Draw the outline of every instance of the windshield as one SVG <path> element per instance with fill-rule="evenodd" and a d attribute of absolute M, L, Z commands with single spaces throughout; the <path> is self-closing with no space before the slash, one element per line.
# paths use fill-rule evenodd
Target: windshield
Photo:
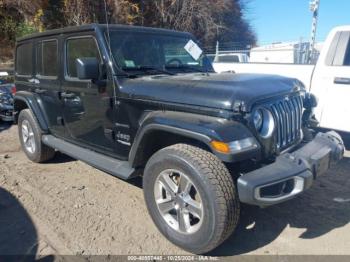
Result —
<path fill-rule="evenodd" d="M 149 33 L 133 32 L 113 31 L 110 33 L 111 43 L 111 49 L 113 57 L 119 68 L 127 72 L 142 74 L 169 74 L 213 71 L 212 65 L 201 50 L 190 37 L 173 35 L 169 35 Z"/>

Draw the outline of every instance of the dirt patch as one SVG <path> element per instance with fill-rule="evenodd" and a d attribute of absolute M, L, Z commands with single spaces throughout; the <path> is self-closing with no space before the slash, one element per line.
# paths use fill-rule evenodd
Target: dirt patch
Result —
<path fill-rule="evenodd" d="M 46 164 L 32 164 L 20 149 L 16 126 L 0 127 L 0 185 L 0 227 L 0 253 L 24 253 L 45 255 L 54 254 L 185 254 L 185 252 L 171 244 L 159 233 L 148 215 L 144 202 L 140 179 L 126 182 L 110 176 L 83 163 L 60 154 L 52 161 Z M 310 190 L 298 198 L 283 204 L 265 209 L 243 206 L 240 226 L 226 243 L 211 253 L 218 256 L 228 256 L 240 254 L 276 254 L 280 255 L 295 254 L 350 254 L 350 175 L 350 155 L 348 151 L 346 158 L 328 174 L 318 179 Z M 28 243 L 16 245 L 1 245 L 10 240 L 19 243 Z"/>

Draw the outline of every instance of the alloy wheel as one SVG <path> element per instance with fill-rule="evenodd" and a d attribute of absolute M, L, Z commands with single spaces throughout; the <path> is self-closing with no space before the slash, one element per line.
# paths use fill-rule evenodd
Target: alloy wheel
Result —
<path fill-rule="evenodd" d="M 169 226 L 178 232 L 186 234 L 191 234 L 198 231 L 203 221 L 204 215 L 202 199 L 197 189 L 194 184 L 188 176 L 178 170 L 169 169 L 160 173 L 155 182 L 154 191 L 155 200 L 160 214 Z"/>
<path fill-rule="evenodd" d="M 22 132 L 22 138 L 25 148 L 28 152 L 32 154 L 35 152 L 36 148 L 34 133 L 32 128 L 28 120 L 23 120 L 21 128 Z"/>

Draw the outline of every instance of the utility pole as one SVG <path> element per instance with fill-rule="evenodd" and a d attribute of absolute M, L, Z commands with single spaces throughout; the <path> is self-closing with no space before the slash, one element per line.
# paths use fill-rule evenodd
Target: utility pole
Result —
<path fill-rule="evenodd" d="M 219 28 L 217 25 L 217 35 L 216 50 L 215 55 L 214 62 L 219 62 Z"/>
<path fill-rule="evenodd" d="M 310 10 L 313 14 L 312 25 L 311 36 L 309 49 L 308 56 L 308 63 L 311 63 L 314 50 L 316 35 L 318 19 L 318 13 L 320 4 L 320 0 L 312 0 L 310 3 Z"/>

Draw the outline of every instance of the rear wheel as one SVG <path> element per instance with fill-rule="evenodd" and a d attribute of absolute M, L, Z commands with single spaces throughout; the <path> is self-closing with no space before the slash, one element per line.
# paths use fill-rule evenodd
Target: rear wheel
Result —
<path fill-rule="evenodd" d="M 239 216 L 239 203 L 232 177 L 223 163 L 214 155 L 199 148 L 184 144 L 179 144 L 162 149 L 152 156 L 145 168 L 143 183 L 145 200 L 151 217 L 162 234 L 175 244 L 192 253 L 201 254 L 211 251 L 231 235 L 237 225 Z"/>
<path fill-rule="evenodd" d="M 18 122 L 19 138 L 21 143 L 22 149 L 30 160 L 34 162 L 39 163 L 47 161 L 53 158 L 55 154 L 55 150 L 49 147 L 42 143 L 41 136 L 42 138 L 42 132 L 37 122 L 32 113 L 29 109 L 26 109 L 21 111 L 18 118 Z"/>

